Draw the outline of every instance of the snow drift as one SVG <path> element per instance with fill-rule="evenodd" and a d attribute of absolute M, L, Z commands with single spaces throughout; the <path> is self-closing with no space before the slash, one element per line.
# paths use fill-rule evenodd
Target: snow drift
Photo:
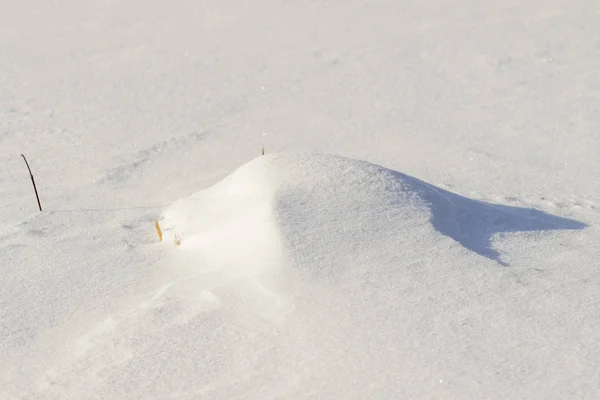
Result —
<path fill-rule="evenodd" d="M 284 393 L 286 398 L 309 398 L 314 395 L 336 398 L 341 392 L 359 398 L 426 398 L 464 388 L 477 397 L 492 392 L 503 398 L 517 385 L 532 394 L 536 392 L 526 382 L 536 382 L 538 371 L 545 371 L 547 357 L 568 356 L 555 343 L 577 343 L 577 337 L 555 331 L 556 322 L 551 314 L 530 315 L 531 304 L 546 303 L 543 290 L 523 301 L 522 286 L 534 272 L 495 268 L 507 264 L 496 247 L 495 234 L 529 231 L 518 238 L 530 248 L 540 244 L 541 254 L 551 254 L 540 238 L 539 231 L 583 228 L 583 224 L 536 210 L 485 203 L 454 194 L 398 172 L 366 162 L 328 155 L 300 154 L 274 154 L 258 158 L 242 166 L 217 185 L 175 203 L 164 213 L 165 234 L 183 239 L 176 249 L 168 239 L 177 268 L 189 266 L 203 311 L 173 333 L 186 337 L 220 332 L 218 347 L 193 340 L 188 346 L 208 365 L 216 365 L 216 376 L 206 388 L 208 398 L 262 397 L 266 394 Z M 526 359 L 522 358 L 522 345 L 530 348 Z M 238 377 L 238 384 L 230 386 L 230 376 Z M 473 375 L 486 384 L 473 385 Z"/>
<path fill-rule="evenodd" d="M 549 385 L 563 374 L 546 360 L 565 365 L 575 354 L 595 360 L 597 316 L 591 306 L 576 315 L 570 311 L 579 305 L 561 276 L 551 276 L 564 265 L 565 252 L 554 251 L 566 238 L 539 234 L 542 230 L 583 228 L 580 223 L 534 210 L 489 204 L 453 194 L 406 175 L 369 163 L 330 155 L 276 154 L 260 157 L 244 165 L 215 186 L 175 202 L 163 213 L 164 242 L 159 246 L 128 246 L 127 257 L 160 256 L 161 263 L 152 268 L 140 260 L 134 273 L 129 265 L 89 264 L 80 280 L 86 284 L 90 270 L 121 280 L 119 273 L 132 276 L 120 286 L 136 285 L 130 296 L 113 291 L 110 296 L 120 299 L 110 312 L 88 320 L 65 338 L 44 340 L 37 351 L 25 357 L 37 372 L 33 384 L 23 375 L 7 375 L 8 387 L 22 398 L 66 399 L 163 398 L 193 399 L 204 398 L 420 398 L 469 396 L 508 398 L 516 391 L 534 398 L 541 378 Z M 518 236 L 519 248 L 535 249 L 515 255 L 501 250 L 495 234 L 532 230 Z M 589 378 L 590 363 L 574 364 L 572 374 Z M 496 268 L 505 258 L 518 261 L 516 268 Z M 570 391 L 569 385 L 553 390 L 560 395 Z M 591 298 L 597 292 L 591 284 L 585 298 Z M 582 329 L 564 329 L 564 320 Z M 60 213 L 46 216 L 60 221 Z M 569 247 L 581 239 L 575 234 Z"/>
<path fill-rule="evenodd" d="M 203 262 L 245 268 L 280 265 L 284 260 L 301 269 L 310 269 L 312 273 L 322 275 L 334 274 L 357 265 L 371 265 L 382 257 L 396 257 L 408 251 L 435 252 L 458 246 L 504 265 L 499 253 L 492 247 L 492 239 L 496 233 L 584 228 L 583 223 L 550 215 L 534 209 L 505 206 L 473 200 L 444 190 L 404 174 L 366 162 L 330 155 L 298 154 L 274 154 L 258 158 L 239 168 L 219 184 L 175 203 L 166 213 L 164 224 L 172 239 L 181 239 L 181 249 L 192 250 Z"/>

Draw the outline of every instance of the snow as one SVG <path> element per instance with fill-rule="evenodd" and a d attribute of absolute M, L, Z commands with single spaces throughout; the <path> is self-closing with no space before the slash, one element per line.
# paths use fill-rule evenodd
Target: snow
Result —
<path fill-rule="evenodd" d="M 600 101 L 600 13 L 594 0 L 462 1 L 242 1 L 196 2 L 61 0 L 50 2 L 2 2 L 0 17 L 0 308 L 0 399 L 53 399 L 486 398 L 595 399 L 600 389 L 599 201 Z M 45 212 L 39 212 L 21 152 L 28 156 Z M 164 230 L 164 241 L 158 242 L 154 221 Z"/>

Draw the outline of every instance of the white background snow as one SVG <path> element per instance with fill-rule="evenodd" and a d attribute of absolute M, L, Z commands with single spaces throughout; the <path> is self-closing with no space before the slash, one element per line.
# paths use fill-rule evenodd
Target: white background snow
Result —
<path fill-rule="evenodd" d="M 596 0 L 465 0 L 295 0 L 0 1 L 0 399 L 597 399 L 600 395 L 600 6 Z M 44 212 L 39 212 L 21 153 L 27 155 L 37 182 Z M 166 239 L 159 243 L 153 225 L 159 219 Z"/>

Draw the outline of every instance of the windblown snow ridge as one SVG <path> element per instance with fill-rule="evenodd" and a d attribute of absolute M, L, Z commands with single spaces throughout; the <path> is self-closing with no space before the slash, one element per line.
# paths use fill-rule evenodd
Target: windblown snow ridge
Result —
<path fill-rule="evenodd" d="M 165 216 L 166 233 L 182 239 L 182 246 L 200 253 L 205 261 L 225 265 L 266 267 L 286 261 L 319 274 L 337 273 L 347 265 L 375 263 L 381 258 L 408 251 L 441 251 L 449 246 L 446 237 L 478 255 L 503 263 L 499 253 L 492 247 L 491 239 L 496 233 L 564 229 L 582 229 L 584 224 L 528 208 L 513 207 L 476 201 L 441 189 L 412 177 L 371 163 L 337 156 L 316 154 L 273 154 L 260 157 L 240 167 L 217 185 L 174 203 Z"/>

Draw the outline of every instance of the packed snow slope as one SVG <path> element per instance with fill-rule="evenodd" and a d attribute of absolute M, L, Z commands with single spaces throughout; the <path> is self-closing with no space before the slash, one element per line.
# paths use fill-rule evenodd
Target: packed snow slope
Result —
<path fill-rule="evenodd" d="M 597 399 L 600 391 L 600 179 L 600 10 L 597 0 L 370 0 L 222 0 L 218 1 L 106 0 L 0 1 L 0 400 L 85 399 L 466 399 Z M 45 212 L 39 213 L 21 153 L 29 157 Z M 153 223 L 158 220 L 165 233 L 160 244 Z"/>

